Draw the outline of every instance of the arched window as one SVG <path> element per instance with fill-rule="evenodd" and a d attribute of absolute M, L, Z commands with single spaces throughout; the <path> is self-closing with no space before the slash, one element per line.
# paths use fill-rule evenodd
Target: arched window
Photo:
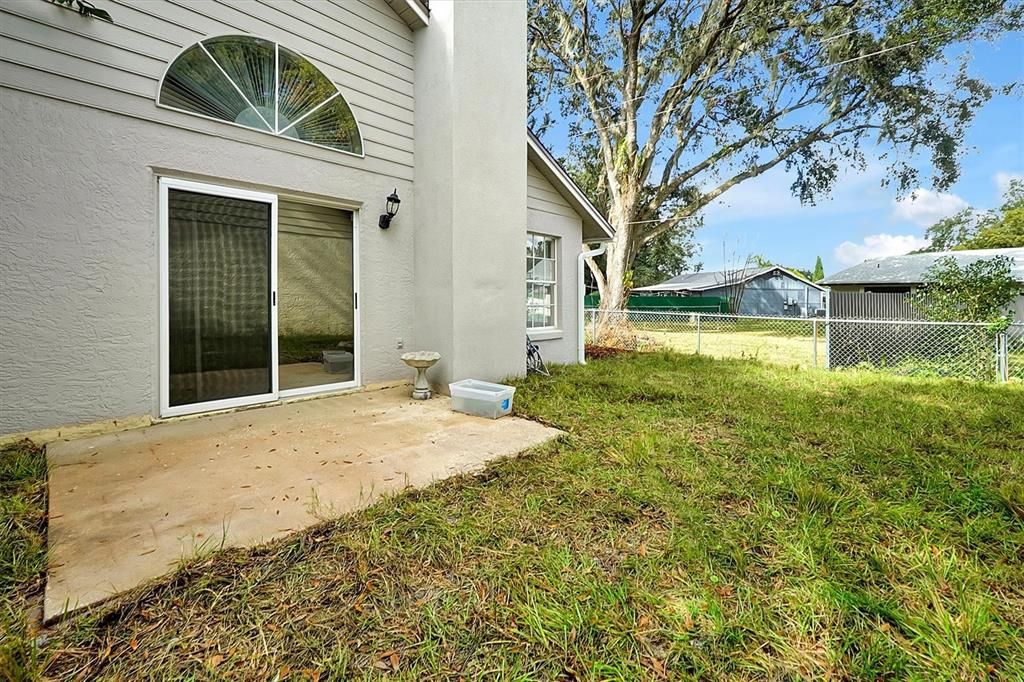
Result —
<path fill-rule="evenodd" d="M 304 57 L 274 42 L 250 36 L 230 35 L 205 39 L 186 49 L 169 66 L 161 83 L 158 99 L 160 105 L 281 136 L 291 137 L 304 142 L 361 155 L 362 142 L 357 123 L 349 106 L 332 81 Z"/>

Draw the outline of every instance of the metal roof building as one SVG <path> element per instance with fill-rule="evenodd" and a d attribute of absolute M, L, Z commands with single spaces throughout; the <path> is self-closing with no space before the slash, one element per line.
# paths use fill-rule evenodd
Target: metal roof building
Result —
<path fill-rule="evenodd" d="M 1011 273 L 1019 282 L 1024 282 L 1024 248 L 1009 248 L 936 252 L 912 254 L 869 260 L 828 277 L 818 283 L 828 286 L 841 285 L 914 285 L 924 282 L 924 273 L 941 258 L 953 256 L 961 267 L 977 261 L 1002 255 L 1012 258 Z"/>
<path fill-rule="evenodd" d="M 741 272 L 707 271 L 683 273 L 659 284 L 631 289 L 633 294 L 677 294 L 683 296 L 707 296 L 728 297 L 738 281 L 742 283 L 742 296 L 738 312 L 745 315 L 813 316 L 822 305 L 823 288 L 788 270 L 777 266 L 747 268 Z"/>

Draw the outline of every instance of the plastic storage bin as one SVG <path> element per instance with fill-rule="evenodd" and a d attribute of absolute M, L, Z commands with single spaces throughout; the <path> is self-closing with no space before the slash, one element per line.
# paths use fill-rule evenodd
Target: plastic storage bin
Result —
<path fill-rule="evenodd" d="M 467 379 L 449 384 L 453 410 L 473 415 L 495 419 L 511 413 L 512 405 L 515 387 L 471 379 Z"/>

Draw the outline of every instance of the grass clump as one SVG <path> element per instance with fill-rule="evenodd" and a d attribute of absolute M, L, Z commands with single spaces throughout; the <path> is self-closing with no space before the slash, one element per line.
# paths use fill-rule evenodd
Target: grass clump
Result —
<path fill-rule="evenodd" d="M 41 662 L 34 638 L 46 567 L 46 464 L 43 449 L 26 440 L 0 448 L 0 672 L 5 679 L 30 679 L 39 673 Z"/>
<path fill-rule="evenodd" d="M 47 674 L 58 678 L 117 679 L 856 679 L 1020 679 L 1024 674 L 1024 526 L 1024 391 L 1019 387 L 879 376 L 855 371 L 833 374 L 665 353 L 614 357 L 518 382 L 517 411 L 565 429 L 567 438 L 474 475 L 450 479 L 259 548 L 221 552 L 124 597 L 71 618 L 50 632 Z"/>

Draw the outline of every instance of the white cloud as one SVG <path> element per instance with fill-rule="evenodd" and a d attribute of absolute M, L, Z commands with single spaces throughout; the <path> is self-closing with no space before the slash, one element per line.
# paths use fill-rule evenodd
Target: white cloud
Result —
<path fill-rule="evenodd" d="M 925 247 L 929 244 L 929 240 L 913 235 L 893 235 L 883 234 L 867 235 L 861 243 L 845 241 L 834 249 L 834 255 L 837 261 L 845 265 L 855 265 L 869 259 L 900 255 Z"/>
<path fill-rule="evenodd" d="M 932 191 L 924 188 L 919 188 L 906 197 L 894 201 L 893 217 L 899 220 L 911 222 L 919 226 L 927 227 L 968 207 L 968 203 L 957 195 Z"/>
<path fill-rule="evenodd" d="M 740 224 L 744 230 L 751 229 L 750 222 L 773 218 L 794 217 L 805 218 L 838 215 L 878 208 L 884 210 L 889 200 L 880 186 L 880 180 L 885 174 L 885 167 L 878 163 L 869 163 L 865 169 L 847 168 L 840 174 L 840 180 L 829 195 L 820 197 L 818 205 L 803 205 L 792 193 L 793 176 L 780 166 L 760 176 L 744 181 L 733 187 L 702 211 L 707 225 Z M 710 181 L 701 188 L 706 191 L 718 184 Z"/>
<path fill-rule="evenodd" d="M 993 176 L 993 179 L 998 188 L 1000 197 L 1004 195 L 1009 188 L 1009 185 L 1012 180 L 1024 180 L 1024 175 L 1017 173 L 1012 173 L 1000 171 Z"/>

